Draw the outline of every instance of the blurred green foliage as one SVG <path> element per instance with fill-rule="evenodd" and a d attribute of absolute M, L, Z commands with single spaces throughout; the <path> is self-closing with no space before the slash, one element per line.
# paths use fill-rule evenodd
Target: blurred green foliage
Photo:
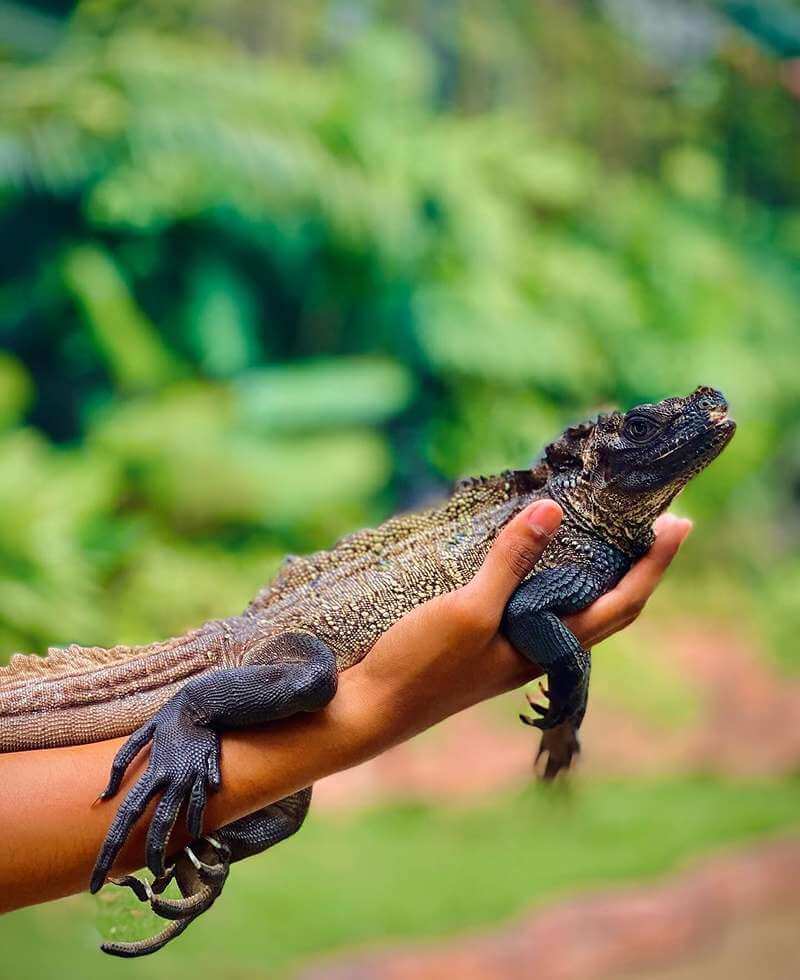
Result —
<path fill-rule="evenodd" d="M 2 228 L 0 407 L 0 640 L 5 651 L 59 642 L 140 640 L 238 609 L 265 579 L 281 553 L 324 545 L 342 531 L 429 496 L 450 476 L 526 463 L 563 424 L 605 404 L 633 404 L 708 383 L 724 388 L 742 426 L 732 449 L 687 495 L 685 507 L 703 519 L 702 542 L 694 551 L 696 576 L 722 576 L 765 598 L 751 610 L 781 649 L 800 587 L 796 545 L 800 433 L 797 396 L 800 211 L 798 109 L 775 59 L 729 23 L 706 58 L 672 73 L 609 24 L 600 5 L 427 3 L 163 4 L 86 0 L 65 19 L 3 4 L 4 21 L 12 24 L 0 69 L 0 221 Z"/>
<path fill-rule="evenodd" d="M 526 464 L 563 425 L 607 405 L 628 405 L 712 383 L 727 393 L 741 428 L 731 448 L 678 502 L 701 523 L 654 607 L 661 616 L 720 614 L 796 667 L 799 602 L 800 372 L 800 89 L 793 12 L 786 3 L 713 2 L 676 5 L 692 21 L 676 54 L 658 17 L 670 0 L 408 0 L 298 0 L 293 4 L 236 0 L 43 0 L 0 4 L 0 653 L 70 642 L 144 642 L 241 609 L 286 553 L 325 546 L 341 533 L 432 497 L 454 476 Z M 565 888 L 664 870 L 683 854 L 795 822 L 796 782 L 761 787 L 670 779 L 662 784 L 590 785 L 576 810 L 548 813 L 540 797 L 463 812 L 392 808 L 339 820 L 313 817 L 297 844 L 237 869 L 210 928 L 129 969 L 144 978 L 187 963 L 235 977 L 343 943 L 389 935 L 425 935 L 499 918 Z M 16 913 L 3 934 L 4 961 L 17 977 L 54 975 L 85 940 L 74 974 L 107 976 L 82 901 Z M 680 680 L 642 657 L 635 634 L 616 641 L 619 658 L 598 676 L 598 687 L 662 725 L 692 713 Z M 650 41 L 632 31 L 642 10 L 651 19 Z"/>

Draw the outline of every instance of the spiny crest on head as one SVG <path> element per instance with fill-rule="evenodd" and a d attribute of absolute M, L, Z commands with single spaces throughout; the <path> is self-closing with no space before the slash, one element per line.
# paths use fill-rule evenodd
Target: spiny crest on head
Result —
<path fill-rule="evenodd" d="M 590 420 L 568 427 L 557 440 L 547 446 L 544 451 L 544 461 L 551 473 L 558 473 L 570 470 L 579 470 L 583 468 L 584 461 L 583 454 L 586 442 L 604 416 L 600 416 L 596 419 Z"/>
<path fill-rule="evenodd" d="M 595 418 L 568 427 L 557 440 L 547 446 L 535 469 L 542 472 L 545 478 L 553 474 L 582 471 L 587 465 L 591 468 L 594 464 L 591 458 L 587 458 L 588 444 L 593 434 L 599 429 L 613 429 L 621 424 L 623 416 L 620 412 L 612 411 L 607 413 L 601 413 Z"/>

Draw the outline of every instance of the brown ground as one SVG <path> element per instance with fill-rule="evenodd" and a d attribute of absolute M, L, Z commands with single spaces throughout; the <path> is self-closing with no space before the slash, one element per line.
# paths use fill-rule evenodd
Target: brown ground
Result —
<path fill-rule="evenodd" d="M 795 905 L 785 909 L 772 910 L 743 919 L 694 955 L 681 956 L 677 965 L 625 973 L 625 980 L 711 980 L 715 978 L 734 980 L 795 980 L 800 976 L 800 954 L 798 938 L 800 927 L 800 915 Z"/>
<path fill-rule="evenodd" d="M 433 944 L 331 959 L 303 971 L 301 980 L 465 980 L 502 980 L 530 976 L 540 980 L 660 980 L 798 980 L 800 972 L 800 840 L 785 840 L 761 844 L 746 851 L 714 857 L 660 882 L 587 895 L 534 912 L 501 929 Z"/>

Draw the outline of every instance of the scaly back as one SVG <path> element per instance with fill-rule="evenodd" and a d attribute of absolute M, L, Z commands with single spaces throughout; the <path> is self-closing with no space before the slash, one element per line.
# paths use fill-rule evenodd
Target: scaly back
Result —
<path fill-rule="evenodd" d="M 444 505 L 394 517 L 377 528 L 360 531 L 342 538 L 332 549 L 287 559 L 274 580 L 253 601 L 244 614 L 267 636 L 291 630 L 302 630 L 318 636 L 335 651 L 340 670 L 360 661 L 383 633 L 415 606 L 464 585 L 476 573 L 499 530 L 517 513 L 544 491 L 547 467 L 461 481 Z"/>

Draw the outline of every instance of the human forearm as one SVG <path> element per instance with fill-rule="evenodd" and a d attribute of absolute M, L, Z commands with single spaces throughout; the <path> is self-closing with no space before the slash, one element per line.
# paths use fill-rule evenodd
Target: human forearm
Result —
<path fill-rule="evenodd" d="M 329 774 L 356 765 L 470 705 L 517 687 L 537 675 L 536 667 L 516 653 L 496 632 L 506 600 L 525 573 L 520 556 L 531 568 L 546 541 L 520 541 L 522 515 L 504 531 L 480 572 L 467 587 L 420 606 L 389 630 L 362 663 L 342 674 L 337 695 L 324 711 L 296 716 L 264 727 L 225 732 L 222 741 L 222 788 L 209 799 L 204 827 L 207 832 L 285 796 Z M 96 806 L 91 805 L 106 782 L 111 762 L 122 739 L 68 748 L 0 755 L 0 909 L 4 911 L 86 889 L 94 860 L 124 793 L 142 774 L 147 756 L 134 761 L 117 796 Z M 614 589 L 587 610 L 565 621 L 587 648 L 634 620 L 688 531 L 687 523 L 668 519 L 662 522 L 654 549 Z M 119 874 L 143 866 L 145 832 L 153 806 L 133 831 L 113 870 Z M 175 849 L 187 842 L 183 824 L 180 820 L 171 841 Z M 548 515 L 557 525 L 558 511 Z"/>
<path fill-rule="evenodd" d="M 326 709 L 257 728 L 225 732 L 222 741 L 222 788 L 209 799 L 204 829 L 212 830 L 337 771 L 356 765 L 469 705 L 522 684 L 536 674 L 535 667 L 499 642 L 482 663 L 442 655 L 429 648 L 396 669 L 405 652 L 389 648 L 375 651 L 375 658 L 343 673 L 336 697 Z M 123 738 L 73 747 L 0 755 L 0 822 L 3 856 L 0 862 L 0 912 L 85 890 L 96 856 L 118 804 L 115 800 L 91 806 L 107 778 L 110 764 Z M 149 815 L 139 822 L 114 868 L 121 874 L 143 865 L 144 841 Z M 122 794 L 140 777 L 146 763 L 146 754 L 132 766 L 121 789 Z M 173 833 L 176 848 L 188 842 L 184 827 L 180 822 Z"/>

